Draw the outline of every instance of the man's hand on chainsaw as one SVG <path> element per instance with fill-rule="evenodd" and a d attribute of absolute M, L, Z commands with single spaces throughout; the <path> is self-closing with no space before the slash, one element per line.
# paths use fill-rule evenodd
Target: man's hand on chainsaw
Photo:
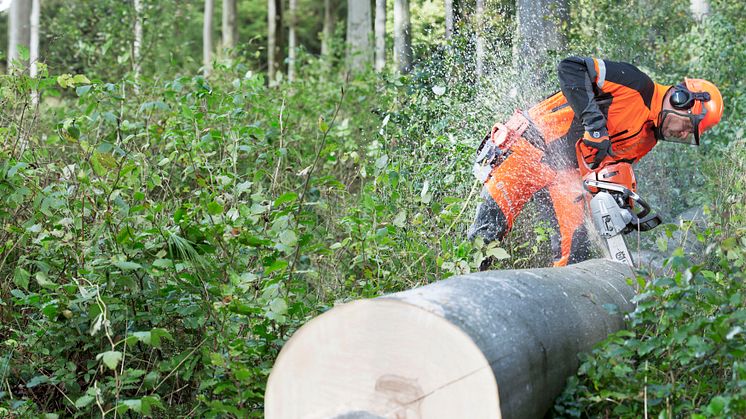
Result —
<path fill-rule="evenodd" d="M 582 140 L 583 144 L 589 147 L 591 147 L 597 150 L 596 155 L 590 167 L 592 169 L 598 168 L 601 162 L 608 156 L 614 156 L 612 149 L 611 142 L 605 129 L 603 132 L 599 131 L 590 132 L 586 131 Z"/>

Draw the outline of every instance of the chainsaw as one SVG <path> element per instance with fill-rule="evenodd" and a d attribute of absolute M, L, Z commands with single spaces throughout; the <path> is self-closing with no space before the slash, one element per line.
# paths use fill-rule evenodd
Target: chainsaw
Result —
<path fill-rule="evenodd" d="M 605 240 L 608 253 L 612 260 L 634 266 L 630 253 L 625 242 L 624 235 L 634 231 L 648 231 L 662 223 L 661 218 L 652 212 L 650 206 L 635 192 L 636 184 L 631 164 L 627 163 L 617 163 L 606 167 L 596 172 L 589 172 L 585 174 L 583 182 L 584 186 L 593 196 L 589 203 L 592 221 L 601 238 Z"/>

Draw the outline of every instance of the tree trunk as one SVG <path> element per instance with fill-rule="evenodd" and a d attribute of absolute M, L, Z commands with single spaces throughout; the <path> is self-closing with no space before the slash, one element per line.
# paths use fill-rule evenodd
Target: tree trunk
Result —
<path fill-rule="evenodd" d="M 30 68 L 30 77 L 35 78 L 38 73 L 39 49 L 39 29 L 41 0 L 31 0 L 30 23 L 29 22 L 30 30 L 29 54 Z"/>
<path fill-rule="evenodd" d="M 365 0 L 348 0 L 347 29 L 347 61 L 349 69 L 356 72 L 364 70 L 372 62 L 372 49 L 370 43 L 370 35 L 372 31 L 371 24 L 371 5 L 369 1 Z"/>
<path fill-rule="evenodd" d="M 235 48 L 238 40 L 237 15 L 237 0 L 223 0 L 222 9 L 222 48 L 230 50 Z"/>
<path fill-rule="evenodd" d="M 690 8 L 693 18 L 698 22 L 702 22 L 707 15 L 708 15 L 710 11 L 709 4 L 708 0 L 690 0 Z"/>
<path fill-rule="evenodd" d="M 547 57 L 547 51 L 559 51 L 566 48 L 566 38 L 562 30 L 563 24 L 569 21 L 569 10 L 567 0 L 517 0 L 517 13 L 519 40 L 517 56 L 525 61 L 524 66 L 535 66 Z"/>
<path fill-rule="evenodd" d="M 333 36 L 334 26 L 334 16 L 332 12 L 332 7 L 331 0 L 324 0 L 324 17 L 322 33 L 321 54 L 322 56 L 327 57 L 331 54 L 331 41 Z"/>
<path fill-rule="evenodd" d="M 19 59 L 19 46 L 30 50 L 30 34 L 31 2 L 27 0 L 12 0 L 9 11 L 8 18 L 8 69 L 9 73 L 13 71 L 13 62 Z M 27 63 L 20 63 L 22 69 Z"/>
<path fill-rule="evenodd" d="M 412 63 L 411 28 L 409 0 L 394 0 L 394 51 L 397 68 L 400 73 L 408 73 L 411 69 Z"/>
<path fill-rule="evenodd" d="M 205 2 L 203 32 L 203 71 L 205 76 L 210 74 L 212 67 L 212 48 L 213 42 L 212 38 L 213 26 L 213 16 L 214 4 L 213 0 L 205 0 Z"/>
<path fill-rule="evenodd" d="M 454 31 L 454 17 L 453 0 L 445 0 L 445 37 L 448 41 L 452 38 Z"/>
<path fill-rule="evenodd" d="M 475 72 L 478 77 L 484 74 L 485 43 L 484 32 L 484 21 L 485 5 L 484 0 L 476 0 L 476 7 L 474 17 L 475 21 L 476 41 L 476 59 Z"/>
<path fill-rule="evenodd" d="M 265 418 L 270 419 L 309 417 L 358 418 L 396 417 L 407 418 L 542 418 L 564 388 L 568 377 L 574 375 L 579 365 L 578 354 L 589 351 L 609 334 L 624 328 L 624 314 L 634 310 L 634 290 L 626 282 L 633 273 L 625 264 L 596 259 L 567 267 L 483 272 L 448 279 L 415 289 L 370 300 L 361 300 L 335 307 L 304 325 L 284 346 L 271 372 L 265 394 Z"/>
<path fill-rule="evenodd" d="M 291 82 L 295 80 L 295 68 L 297 53 L 296 49 L 297 45 L 296 31 L 297 23 L 297 0 L 289 0 L 289 12 L 288 53 L 288 81 Z"/>
<path fill-rule="evenodd" d="M 385 68 L 386 62 L 386 0 L 376 0 L 375 21 L 375 70 L 380 73 Z"/>
<path fill-rule="evenodd" d="M 281 71 L 283 34 L 282 27 L 283 17 L 282 0 L 268 0 L 268 48 L 267 52 L 268 72 L 269 86 L 276 86 L 278 73 Z"/>
<path fill-rule="evenodd" d="M 135 15 L 133 49 L 133 67 L 134 77 L 137 83 L 141 75 L 141 51 L 143 40 L 143 9 L 142 0 L 133 0 Z"/>

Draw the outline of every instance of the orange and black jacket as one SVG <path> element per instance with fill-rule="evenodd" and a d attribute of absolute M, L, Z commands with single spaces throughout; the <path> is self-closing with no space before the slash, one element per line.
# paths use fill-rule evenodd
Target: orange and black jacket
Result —
<path fill-rule="evenodd" d="M 636 162 L 653 148 L 657 141 L 654 128 L 661 110 L 662 100 L 670 87 L 653 82 L 647 75 L 631 64 L 591 58 L 569 57 L 560 62 L 558 69 L 561 90 L 527 111 L 530 118 L 542 133 L 546 143 L 546 154 L 550 164 L 559 169 L 570 165 L 577 167 L 579 157 L 575 157 L 575 144 L 583 135 L 584 131 L 592 132 L 597 131 L 604 135 L 608 133 L 612 144 L 613 155 L 606 158 L 597 169 L 615 162 Z M 588 165 L 594 160 L 596 150 L 580 143 L 580 151 Z"/>

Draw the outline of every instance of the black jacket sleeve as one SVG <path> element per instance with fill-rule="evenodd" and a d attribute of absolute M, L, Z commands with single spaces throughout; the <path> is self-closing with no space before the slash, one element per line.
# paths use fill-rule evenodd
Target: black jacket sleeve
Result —
<path fill-rule="evenodd" d="M 595 137 L 608 135 L 606 124 L 606 118 L 596 102 L 597 91 L 596 83 L 600 75 L 595 71 L 594 58 L 569 57 L 560 62 L 558 66 L 558 72 L 561 90 L 575 114 L 582 122 L 586 131 L 592 134 L 598 133 Z M 604 61 L 599 60 L 601 67 Z"/>

